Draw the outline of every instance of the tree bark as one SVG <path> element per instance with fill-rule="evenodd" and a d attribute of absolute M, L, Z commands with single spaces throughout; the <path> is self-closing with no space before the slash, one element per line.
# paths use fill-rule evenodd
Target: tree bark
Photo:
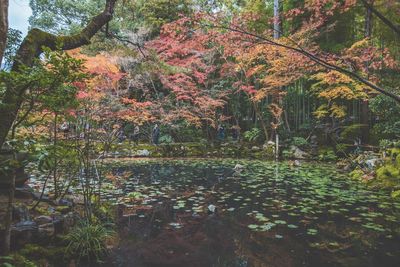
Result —
<path fill-rule="evenodd" d="M 59 36 L 51 34 L 35 28 L 30 30 L 18 50 L 16 56 L 14 63 L 11 70 L 18 72 L 22 66 L 32 66 L 35 58 L 39 58 L 43 51 L 43 47 L 47 47 L 53 50 L 56 49 L 58 44 L 61 44 L 61 49 L 66 50 L 74 49 L 90 43 L 90 39 L 105 25 L 109 22 L 112 18 L 117 0 L 107 0 L 103 12 L 91 19 L 87 26 L 78 34 L 67 36 Z M 27 85 L 15 88 L 7 87 L 0 108 L 0 148 L 4 143 L 8 133 L 24 100 L 24 95 L 27 89 Z"/>
<path fill-rule="evenodd" d="M 281 35 L 281 25 L 280 8 L 280 0 L 274 0 L 274 34 L 273 34 L 274 39 L 279 39 Z"/>
<path fill-rule="evenodd" d="M 9 0 L 0 0 L 0 64 L 1 64 L 6 46 L 7 39 L 8 25 L 8 14 Z"/>

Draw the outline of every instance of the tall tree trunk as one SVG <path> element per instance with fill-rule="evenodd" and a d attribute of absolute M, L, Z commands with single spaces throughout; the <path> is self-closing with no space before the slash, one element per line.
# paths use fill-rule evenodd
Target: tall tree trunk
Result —
<path fill-rule="evenodd" d="M 365 29 L 364 27 L 365 32 L 364 34 L 365 38 L 371 38 L 372 34 L 373 24 L 372 10 L 370 8 L 366 8 L 365 19 Z M 361 124 L 366 125 L 367 128 L 369 124 L 369 115 L 370 113 L 369 108 L 369 104 L 368 99 L 366 99 L 361 101 L 361 111 L 360 120 Z M 361 140 L 363 144 L 368 143 L 369 131 L 365 130 L 361 130 Z M 373 7 L 374 1 L 375 0 L 368 0 L 368 4 Z"/>
<path fill-rule="evenodd" d="M 279 39 L 281 35 L 281 25 L 280 8 L 280 0 L 274 0 L 274 39 Z"/>
<path fill-rule="evenodd" d="M 281 36 L 281 23 L 280 8 L 281 8 L 280 4 L 280 0 L 274 0 L 274 39 L 279 39 Z M 273 127 L 272 132 L 271 139 L 272 141 L 275 135 L 275 158 L 278 159 L 279 155 L 279 135 L 277 131 L 277 128 Z M 277 88 L 277 90 L 281 91 L 281 88 Z M 280 102 L 279 100 L 275 99 L 274 101 Z M 281 105 L 282 107 L 282 103 L 278 103 Z"/>
<path fill-rule="evenodd" d="M 42 48 L 44 46 L 54 50 L 60 42 L 63 50 L 69 50 L 89 44 L 92 37 L 105 25 L 109 22 L 112 18 L 117 0 L 107 0 L 104 11 L 90 20 L 87 26 L 79 33 L 71 36 L 57 36 L 38 29 L 31 29 L 19 48 L 12 69 L 14 71 L 19 71 L 22 66 L 32 66 L 35 58 L 38 58 L 43 52 Z M 24 95 L 27 89 L 27 86 L 21 86 L 17 87 L 7 87 L 2 100 L 0 100 L 2 104 L 0 107 L 0 147 L 2 147 L 6 139 L 8 133 L 24 100 Z"/>
<path fill-rule="evenodd" d="M 8 14 L 9 0 L 0 0 L 0 64 L 1 64 L 6 46 L 7 39 L 8 25 Z"/>

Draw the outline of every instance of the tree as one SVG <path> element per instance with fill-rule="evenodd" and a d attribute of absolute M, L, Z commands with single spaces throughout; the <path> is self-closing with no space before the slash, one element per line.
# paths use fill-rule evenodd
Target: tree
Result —
<path fill-rule="evenodd" d="M 30 67 L 34 64 L 34 59 L 39 57 L 43 51 L 43 46 L 55 50 L 58 44 L 62 44 L 61 47 L 64 50 L 70 50 L 90 43 L 90 39 L 105 25 L 111 20 L 114 12 L 115 5 L 117 0 L 107 0 L 103 12 L 92 18 L 85 28 L 82 29 L 79 33 L 68 36 L 59 36 L 51 34 L 35 28 L 30 30 L 21 45 L 16 55 L 12 70 L 14 72 L 18 72 L 22 71 L 24 67 Z M 15 119 L 23 101 L 25 93 L 29 88 L 29 84 L 25 84 L 17 87 L 11 85 L 7 87 L 2 98 L 0 109 L 0 114 L 3 114 L 0 118 L 0 147 L 4 144 L 8 133 Z"/>
<path fill-rule="evenodd" d="M 3 55 L 6 48 L 7 39 L 8 25 L 8 9 L 9 1 L 7 0 L 0 0 L 0 64 L 2 63 Z"/>

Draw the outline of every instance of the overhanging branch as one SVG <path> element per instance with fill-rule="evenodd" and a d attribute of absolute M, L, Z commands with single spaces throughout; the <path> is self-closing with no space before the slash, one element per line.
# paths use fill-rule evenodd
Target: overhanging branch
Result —
<path fill-rule="evenodd" d="M 351 71 L 336 65 L 330 63 L 309 52 L 301 47 L 300 45 L 296 44 L 296 47 L 294 47 L 280 43 L 254 33 L 248 32 L 244 30 L 239 28 L 235 28 L 221 25 L 202 25 L 204 26 L 213 28 L 217 28 L 239 33 L 245 35 L 255 38 L 262 41 L 267 44 L 280 47 L 297 52 L 307 57 L 316 63 L 330 70 L 337 71 L 346 75 L 366 85 L 382 94 L 394 99 L 400 104 L 400 96 L 380 87 L 357 74 Z"/>

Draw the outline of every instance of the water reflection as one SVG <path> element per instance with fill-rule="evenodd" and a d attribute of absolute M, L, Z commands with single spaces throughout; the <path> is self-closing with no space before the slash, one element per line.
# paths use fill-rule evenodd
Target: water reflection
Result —
<path fill-rule="evenodd" d="M 400 249 L 399 224 L 400 204 L 390 199 L 387 192 L 375 191 L 348 179 L 329 166 L 310 164 L 294 167 L 286 163 L 226 160 L 222 161 L 192 160 L 194 161 L 139 162 L 113 168 L 113 173 L 130 173 L 124 188 L 124 196 L 117 201 L 129 205 L 130 212 L 136 216 L 134 223 L 123 229 L 124 238 L 134 237 L 141 242 L 127 247 L 126 254 L 130 253 L 141 259 L 142 266 L 232 266 L 264 267 L 277 266 L 400 266 Z M 216 207 L 215 212 L 207 209 L 211 205 Z M 238 164 L 242 166 L 238 172 Z"/>

